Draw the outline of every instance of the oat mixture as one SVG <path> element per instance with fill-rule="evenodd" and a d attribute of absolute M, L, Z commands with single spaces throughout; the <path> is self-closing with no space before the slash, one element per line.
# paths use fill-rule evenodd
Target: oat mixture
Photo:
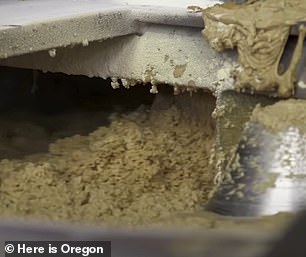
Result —
<path fill-rule="evenodd" d="M 122 88 L 114 91 L 107 83 L 101 80 L 48 74 L 40 79 L 38 91 L 34 95 L 29 93 L 32 86 L 31 79 L 27 83 L 21 75 L 19 82 L 12 82 L 9 75 L 8 86 L 2 83 L 3 94 L 0 109 L 0 217 L 92 224 L 104 226 L 121 226 L 128 227 L 149 226 L 201 229 L 234 229 L 238 228 L 274 230 L 284 226 L 292 219 L 292 215 L 281 213 L 271 217 L 251 219 L 241 219 L 221 216 L 205 211 L 205 206 L 215 186 L 213 182 L 217 171 L 213 162 L 215 155 L 216 121 L 213 114 L 217 101 L 211 94 L 202 92 L 193 93 L 187 92 L 173 96 L 173 88 L 160 86 L 156 97 L 149 93 L 149 88 L 143 85 L 134 87 L 128 90 Z"/>
<path fill-rule="evenodd" d="M 0 163 L 0 216 L 18 216 L 52 220 L 64 220 L 84 223 L 141 225 L 150 223 L 182 213 L 190 213 L 205 203 L 213 186 L 212 180 L 214 174 L 210 172 L 209 157 L 213 142 L 213 125 L 211 119 L 206 117 L 204 123 L 190 117 L 186 112 L 174 104 L 165 110 L 159 111 L 149 110 L 143 107 L 127 115 L 112 115 L 110 125 L 99 127 L 87 135 L 79 135 L 58 139 L 49 145 L 49 153 L 28 156 L 23 159 L 3 159 Z M 209 109 L 206 116 L 210 117 Z M 25 128 L 20 127 L 20 132 Z"/>

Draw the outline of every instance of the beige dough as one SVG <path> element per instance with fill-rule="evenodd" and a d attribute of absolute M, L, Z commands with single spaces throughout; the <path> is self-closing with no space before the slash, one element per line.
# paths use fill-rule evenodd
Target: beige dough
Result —
<path fill-rule="evenodd" d="M 279 230 L 292 220 L 293 215 L 283 213 L 270 217 L 255 219 L 240 219 L 220 216 L 204 211 L 204 207 L 214 186 L 213 181 L 216 172 L 210 164 L 211 151 L 213 147 L 215 135 L 211 114 L 215 105 L 215 99 L 208 94 L 195 94 L 191 97 L 175 96 L 175 103 L 159 94 L 150 112 L 143 107 L 125 116 L 111 114 L 111 125 L 98 127 L 92 133 L 82 136 L 76 135 L 60 139 L 50 144 L 48 153 L 41 153 L 17 159 L 4 159 L 0 161 L 0 217 L 31 219 L 111 226 L 133 227 L 138 226 L 163 228 L 168 227 L 196 229 L 234 229 L 241 228 L 258 230 Z M 10 121 L 10 127 L 18 127 L 20 132 L 29 125 Z M 73 125 L 72 118 L 66 115 L 59 119 Z M 23 134 L 24 140 L 30 139 L 26 145 L 30 145 L 33 138 Z M 49 120 L 52 125 L 59 120 Z M 35 140 L 43 141 L 43 135 Z M 37 126 L 36 131 L 43 130 Z M 84 118 L 78 121 L 85 123 Z"/>
<path fill-rule="evenodd" d="M 298 24 L 298 22 L 306 20 L 306 1 L 302 0 L 261 0 L 259 1 L 249 1 L 244 4 L 240 4 L 228 3 L 211 7 L 203 10 L 203 18 L 205 23 L 204 36 L 215 50 L 220 51 L 237 47 L 239 58 L 239 67 L 232 73 L 235 80 L 235 85 L 238 90 L 247 89 L 252 92 L 257 91 L 262 91 L 273 92 L 280 97 L 290 97 L 294 92 L 295 85 L 297 82 L 296 73 L 296 69 L 301 57 L 304 37 L 306 30 L 302 24 L 299 28 L 299 38 L 297 43 L 288 68 L 284 73 L 279 73 L 279 65 L 289 34 L 291 26 Z"/>
<path fill-rule="evenodd" d="M 41 155 L 24 159 L 5 159 L 0 162 L 0 215 L 10 217 L 22 217 L 109 225 L 147 225 L 180 213 L 191 212 L 200 207 L 207 201 L 209 193 L 213 186 L 212 180 L 214 175 L 209 164 L 210 151 L 214 140 L 214 131 L 210 114 L 214 107 L 214 98 L 210 96 L 206 99 L 207 107 L 201 115 L 203 122 L 199 122 L 188 113 L 180 109 L 180 106 L 171 105 L 162 111 L 148 111 L 143 108 L 124 116 L 112 115 L 110 126 L 100 127 L 88 135 L 81 136 L 77 135 L 60 139 L 49 145 L 49 152 Z M 181 106 L 186 106 L 191 102 L 188 98 Z"/>
<path fill-rule="evenodd" d="M 273 132 L 287 131 L 289 127 L 294 127 L 299 129 L 301 133 L 306 134 L 306 115 L 305 111 L 306 109 L 306 100 L 288 99 L 290 100 L 283 100 L 269 106 L 262 107 L 259 105 L 254 109 L 250 120 L 257 122 L 267 129 Z"/>

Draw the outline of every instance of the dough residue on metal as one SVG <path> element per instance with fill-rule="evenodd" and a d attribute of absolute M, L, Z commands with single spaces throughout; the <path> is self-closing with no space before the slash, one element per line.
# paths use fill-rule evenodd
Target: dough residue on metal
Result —
<path fill-rule="evenodd" d="M 244 4 L 240 4 L 228 3 L 211 7 L 203 10 L 203 17 L 205 24 L 205 28 L 202 33 L 209 43 L 215 50 L 220 51 L 237 47 L 240 67 L 236 68 L 233 75 L 235 79 L 235 87 L 240 90 L 245 88 L 254 91 L 264 91 L 273 92 L 282 97 L 288 97 L 292 95 L 294 91 L 294 87 L 297 82 L 296 73 L 296 69 L 301 57 L 304 37 L 305 37 L 305 28 L 301 25 L 299 29 L 299 37 L 288 68 L 284 73 L 279 74 L 279 64 L 288 39 L 291 26 L 299 24 L 298 22 L 306 20 L 306 2 L 302 0 L 295 0 L 291 1 L 287 0 L 280 1 L 276 0 L 268 0 L 264 1 L 249 1 Z"/>
<path fill-rule="evenodd" d="M 173 73 L 174 78 L 178 78 L 182 77 L 182 76 L 184 73 L 186 69 L 187 64 L 183 64 L 185 65 L 176 65 L 174 70 Z"/>
<path fill-rule="evenodd" d="M 294 127 L 298 128 L 301 132 L 306 133 L 306 115 L 305 111 L 306 107 L 306 100 L 288 99 L 290 100 L 283 100 L 276 103 L 272 105 L 264 107 L 257 105 L 252 114 L 251 120 L 260 124 L 265 128 L 271 131 L 285 131 L 290 127 Z"/>

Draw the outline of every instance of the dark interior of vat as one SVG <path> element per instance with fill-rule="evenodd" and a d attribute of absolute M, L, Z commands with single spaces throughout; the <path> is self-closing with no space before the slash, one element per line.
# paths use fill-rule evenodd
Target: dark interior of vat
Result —
<path fill-rule="evenodd" d="M 214 174 L 210 164 L 210 155 L 214 140 L 214 122 L 211 117 L 215 104 L 215 98 L 208 92 L 183 92 L 178 96 L 173 96 L 173 86 L 159 85 L 159 93 L 155 95 L 150 93 L 150 85 L 137 85 L 127 89 L 122 86 L 118 89 L 113 89 L 109 80 L 79 76 L 70 76 L 58 73 L 45 73 L 30 70 L 2 67 L 0 71 L 1 76 L 0 113 L 0 215 L 6 217 L 27 217 L 31 219 L 127 226 L 159 224 L 166 224 L 175 217 L 180 217 L 202 209 L 213 186 L 212 182 Z"/>
<path fill-rule="evenodd" d="M 105 126 L 109 125 L 109 116 L 115 113 L 120 114 L 126 114 L 135 110 L 141 106 L 145 108 L 150 108 L 154 99 L 154 95 L 150 94 L 148 86 L 142 86 L 132 87 L 129 91 L 122 87 L 115 90 L 110 86 L 110 81 L 97 78 L 88 78 L 84 76 L 70 76 L 59 73 L 46 73 L 25 69 L 1 67 L 0 72 L 0 82 L 1 86 L 0 103 L 0 114 L 1 124 L 0 133 L 1 137 L 0 158 L 21 158 L 29 154 L 47 152 L 49 144 L 57 139 L 72 136 L 77 134 L 81 135 L 85 135 L 93 131 L 100 126 Z"/>

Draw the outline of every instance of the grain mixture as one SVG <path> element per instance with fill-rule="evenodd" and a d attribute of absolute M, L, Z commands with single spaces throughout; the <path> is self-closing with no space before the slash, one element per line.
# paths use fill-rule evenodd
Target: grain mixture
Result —
<path fill-rule="evenodd" d="M 212 157 L 211 153 L 215 140 L 215 122 L 211 115 L 214 110 L 216 102 L 211 94 L 202 92 L 182 94 L 173 96 L 173 88 L 161 86 L 156 97 L 148 93 L 149 89 L 142 85 L 127 90 L 122 88 L 115 91 L 109 86 L 106 80 L 101 87 L 101 80 L 57 75 L 40 74 L 38 91 L 34 95 L 29 93 L 32 86 L 30 79 L 28 85 L 23 76 L 14 76 L 21 81 L 11 81 L 12 75 L 8 80 L 7 91 L 3 90 L 0 107 L 0 217 L 32 219 L 113 226 L 162 226 L 181 227 L 197 229 L 234 229 L 238 226 L 247 229 L 274 230 L 285 226 L 293 215 L 281 214 L 269 218 L 243 219 L 219 216 L 205 211 L 205 204 L 214 185 L 213 180 L 217 172 L 211 163 Z"/>
<path fill-rule="evenodd" d="M 178 104 L 174 104 L 161 111 L 160 104 L 153 106 L 153 110 L 149 110 L 143 107 L 127 115 L 114 115 L 110 117 L 111 122 L 109 126 L 102 126 L 87 135 L 77 135 L 59 139 L 49 145 L 49 153 L 31 156 L 21 159 L 3 159 L 0 163 L 0 216 L 18 216 L 52 220 L 62 220 L 85 223 L 139 225 L 146 224 L 181 213 L 192 212 L 206 202 L 209 193 L 213 185 L 212 180 L 214 175 L 209 169 L 209 156 L 213 141 L 213 125 L 210 115 L 214 107 L 214 100 L 213 96 L 208 96 L 203 120 L 195 119 Z"/>

